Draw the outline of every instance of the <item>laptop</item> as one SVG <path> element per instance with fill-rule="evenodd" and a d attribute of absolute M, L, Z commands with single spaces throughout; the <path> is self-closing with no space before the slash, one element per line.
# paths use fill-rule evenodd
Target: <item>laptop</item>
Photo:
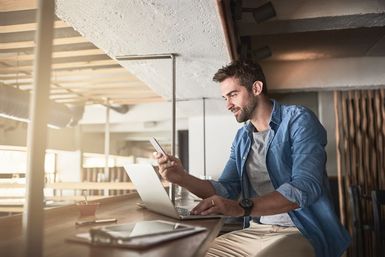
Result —
<path fill-rule="evenodd" d="M 124 167 L 126 172 L 130 178 L 143 202 L 146 208 L 150 210 L 164 215 L 170 217 L 181 220 L 194 219 L 200 219 L 215 218 L 224 217 L 221 215 L 192 215 L 187 208 L 177 207 L 173 204 L 161 182 L 157 174 L 152 165 L 148 164 L 125 164 Z"/>

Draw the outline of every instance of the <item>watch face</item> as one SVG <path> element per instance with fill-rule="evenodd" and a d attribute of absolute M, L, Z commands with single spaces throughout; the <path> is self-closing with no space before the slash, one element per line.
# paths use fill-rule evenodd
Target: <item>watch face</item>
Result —
<path fill-rule="evenodd" d="M 249 208 L 247 207 L 252 207 L 253 206 L 253 202 L 249 199 L 244 199 L 241 201 L 241 205 L 244 207 Z"/>

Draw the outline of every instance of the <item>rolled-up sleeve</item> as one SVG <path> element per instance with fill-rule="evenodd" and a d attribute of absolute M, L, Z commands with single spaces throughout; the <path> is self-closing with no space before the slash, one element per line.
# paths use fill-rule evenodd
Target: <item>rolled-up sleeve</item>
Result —
<path fill-rule="evenodd" d="M 229 198 L 228 190 L 227 190 L 225 186 L 220 183 L 220 182 L 212 180 L 209 180 L 210 184 L 211 183 L 215 190 L 217 195 L 219 195 L 225 198 Z"/>
<path fill-rule="evenodd" d="M 275 190 L 277 191 L 281 194 L 287 199 L 292 202 L 298 203 L 297 204 L 301 207 L 303 207 L 307 201 L 306 196 L 306 195 L 302 193 L 302 191 L 296 188 L 290 184 L 289 183 L 285 183 Z"/>

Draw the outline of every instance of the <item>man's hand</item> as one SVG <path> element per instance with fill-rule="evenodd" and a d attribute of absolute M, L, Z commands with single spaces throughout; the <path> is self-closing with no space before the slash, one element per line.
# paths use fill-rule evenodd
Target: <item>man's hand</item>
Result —
<path fill-rule="evenodd" d="M 221 197 L 217 195 L 212 196 L 202 200 L 197 206 L 192 209 L 192 214 L 197 215 L 224 214 L 222 215 L 236 217 L 243 216 L 244 211 L 237 201 L 231 200 Z"/>
<path fill-rule="evenodd" d="M 155 152 L 153 154 L 159 165 L 159 172 L 162 177 L 168 181 L 179 185 L 182 186 L 184 180 L 187 173 L 184 169 L 179 159 L 170 155 L 165 155 Z"/>

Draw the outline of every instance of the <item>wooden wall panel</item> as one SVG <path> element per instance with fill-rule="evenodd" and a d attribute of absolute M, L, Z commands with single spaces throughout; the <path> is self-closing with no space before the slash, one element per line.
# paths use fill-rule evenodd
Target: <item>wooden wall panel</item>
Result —
<path fill-rule="evenodd" d="M 336 129 L 338 171 L 340 183 L 340 214 L 342 222 L 352 231 L 351 208 L 349 200 L 348 189 L 350 185 L 359 185 L 362 190 L 363 195 L 369 198 L 371 190 L 378 189 L 385 189 L 385 93 L 385 89 L 371 90 L 334 91 L 334 100 L 336 115 Z M 370 201 L 362 201 L 363 211 L 363 222 L 367 224 L 372 224 L 372 207 Z M 368 232 L 365 236 L 366 256 L 371 256 L 372 252 L 371 232 Z"/>

